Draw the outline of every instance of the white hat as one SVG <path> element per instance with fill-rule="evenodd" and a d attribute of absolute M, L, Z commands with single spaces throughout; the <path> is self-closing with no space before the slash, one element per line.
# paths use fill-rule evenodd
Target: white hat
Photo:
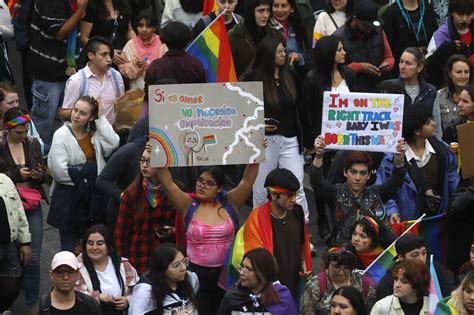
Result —
<path fill-rule="evenodd" d="M 72 252 L 66 251 L 63 251 L 56 253 L 52 260 L 51 265 L 51 270 L 55 270 L 58 267 L 62 265 L 66 265 L 74 269 L 74 270 L 78 270 L 79 269 L 79 265 L 78 261 L 76 257 Z"/>

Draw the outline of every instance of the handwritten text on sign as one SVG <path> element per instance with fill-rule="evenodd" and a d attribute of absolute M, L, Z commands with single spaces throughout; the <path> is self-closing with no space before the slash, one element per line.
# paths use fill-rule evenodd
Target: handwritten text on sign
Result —
<path fill-rule="evenodd" d="M 329 92 L 324 92 L 323 108 L 322 131 L 328 149 L 373 151 L 378 152 L 395 152 L 396 142 L 402 137 L 402 124 L 404 101 L 404 96 L 396 94 L 345 93 Z"/>

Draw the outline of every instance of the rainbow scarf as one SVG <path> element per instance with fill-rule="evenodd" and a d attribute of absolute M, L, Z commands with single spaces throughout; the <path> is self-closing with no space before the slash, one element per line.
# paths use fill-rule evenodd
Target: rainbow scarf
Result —
<path fill-rule="evenodd" d="M 152 208 L 155 208 L 160 204 L 163 192 L 163 189 L 161 185 L 153 185 L 148 179 L 144 178 L 143 183 L 143 187 L 145 194 L 147 200 Z"/>
<path fill-rule="evenodd" d="M 357 252 L 356 254 L 359 259 L 366 269 L 384 250 L 381 246 L 379 246 L 367 252 Z"/>
<path fill-rule="evenodd" d="M 273 238 L 270 207 L 270 202 L 268 202 L 254 209 L 250 214 L 243 226 L 237 232 L 234 242 L 230 248 L 224 266 L 227 270 L 227 279 L 221 278 L 219 282 L 220 286 L 227 288 L 235 284 L 239 278 L 239 274 L 238 269 L 241 263 L 244 254 L 253 249 L 263 247 L 273 254 Z M 306 224 L 304 224 L 304 228 L 305 242 L 304 246 L 305 250 L 305 261 L 307 270 L 312 270 L 312 263 L 309 238 L 306 229 Z M 300 278 L 300 296 L 302 293 L 307 279 Z M 312 276 L 309 274 L 308 279 Z"/>
<path fill-rule="evenodd" d="M 77 36 L 78 28 L 77 26 L 69 33 L 67 43 L 67 52 L 66 56 L 67 64 L 66 75 L 70 76 L 77 72 L 76 71 L 75 53 L 76 49 L 77 41 Z M 72 11 L 74 14 L 77 10 L 77 2 L 74 0 L 69 0 L 69 3 Z"/>
<path fill-rule="evenodd" d="M 7 122 L 4 122 L 4 127 L 5 129 L 9 129 L 15 127 L 15 126 L 24 124 L 31 121 L 31 119 L 29 115 L 28 114 L 24 114 L 24 115 L 16 117 L 11 120 Z"/>

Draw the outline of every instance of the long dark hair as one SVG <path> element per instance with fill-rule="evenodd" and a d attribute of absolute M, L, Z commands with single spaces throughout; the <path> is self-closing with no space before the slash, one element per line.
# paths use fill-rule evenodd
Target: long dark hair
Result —
<path fill-rule="evenodd" d="M 252 37 L 257 46 L 265 36 L 267 27 L 263 28 L 257 26 L 255 19 L 255 8 L 260 5 L 267 4 L 270 6 L 270 11 L 272 8 L 273 0 L 245 0 L 245 7 L 244 14 L 243 25 Z"/>
<path fill-rule="evenodd" d="M 353 14 L 354 1 L 352 0 L 347 0 L 347 3 L 345 9 L 346 17 L 351 17 Z M 329 14 L 333 13 L 336 11 L 330 0 L 329 0 L 327 8 L 324 10 Z"/>
<path fill-rule="evenodd" d="M 257 248 L 248 252 L 243 256 L 242 261 L 246 258 L 249 259 L 252 265 L 252 268 L 259 282 L 265 282 L 265 286 L 262 288 L 261 295 L 262 304 L 265 305 L 277 304 L 280 303 L 280 298 L 273 285 L 273 282 L 277 280 L 278 270 L 278 266 L 276 261 L 272 254 L 268 250 L 264 248 Z"/>
<path fill-rule="evenodd" d="M 454 54 L 449 58 L 445 67 L 444 72 L 445 85 L 448 89 L 450 93 L 456 92 L 455 91 L 455 87 L 453 82 L 450 76 L 454 63 L 458 62 L 462 62 L 468 65 L 470 73 L 469 78 L 469 80 L 468 84 L 473 84 L 474 80 L 474 69 L 473 65 L 470 60 L 470 59 L 463 55 L 459 54 Z"/>
<path fill-rule="evenodd" d="M 155 302 L 156 310 L 158 314 L 163 314 L 164 311 L 162 302 L 166 295 L 172 292 L 172 291 L 167 282 L 165 273 L 171 262 L 175 259 L 177 254 L 180 253 L 184 255 L 184 251 L 177 245 L 170 243 L 165 243 L 158 246 L 153 252 L 151 257 L 149 277 L 150 277 L 153 297 Z M 196 301 L 193 288 L 188 274 L 186 273 L 184 280 L 177 283 L 177 288 L 185 293 L 187 298 L 196 306 Z"/>
<path fill-rule="evenodd" d="M 134 195 L 132 209 L 134 209 L 133 214 L 135 220 L 137 221 L 142 217 L 144 209 L 143 207 L 144 199 L 144 193 L 143 182 L 144 178 L 139 164 L 135 177 L 131 184 L 128 186 L 127 190 L 131 190 L 132 197 Z M 147 148 L 143 148 L 136 161 L 136 163 L 140 163 L 141 158 L 146 149 Z"/>
<path fill-rule="evenodd" d="M 262 40 L 258 46 L 256 56 L 253 65 L 252 70 L 256 73 L 257 79 L 263 81 L 264 98 L 268 100 L 270 104 L 276 107 L 280 107 L 280 100 L 278 88 L 275 84 L 274 78 L 275 64 L 275 55 L 277 47 L 280 43 L 286 48 L 286 43 L 278 37 L 268 36 Z M 296 84 L 293 77 L 288 68 L 287 62 L 282 66 L 280 66 L 280 86 L 288 99 L 293 102 L 296 102 L 298 98 Z"/>
<path fill-rule="evenodd" d="M 103 20 L 110 19 L 111 17 L 107 8 L 104 1 L 102 0 L 96 0 L 94 1 L 89 1 L 89 4 L 93 10 L 99 20 Z M 114 9 L 119 11 L 119 14 L 123 16 L 128 19 L 130 18 L 130 8 L 127 1 L 125 0 L 112 0 L 112 4 Z"/>
<path fill-rule="evenodd" d="M 341 287 L 335 290 L 331 296 L 331 300 L 336 296 L 340 295 L 341 296 L 347 299 L 350 303 L 352 307 L 356 312 L 357 315 L 366 315 L 367 313 L 366 309 L 365 308 L 364 298 L 361 292 L 358 291 L 358 290 L 351 286 L 344 286 L 346 287 Z"/>
<path fill-rule="evenodd" d="M 180 3 L 184 11 L 188 13 L 197 13 L 202 12 L 204 4 L 204 0 L 179 0 Z"/>
<path fill-rule="evenodd" d="M 301 15 L 299 11 L 295 0 L 287 0 L 289 4 L 293 9 L 293 13 L 289 15 L 288 20 L 289 24 L 293 25 L 293 30 L 296 36 L 297 41 L 303 43 L 302 48 L 304 47 L 308 47 L 309 43 L 308 42 L 308 38 L 306 33 L 306 29 L 303 22 Z"/>
<path fill-rule="evenodd" d="M 97 233 L 103 236 L 105 243 L 107 247 L 107 253 L 110 257 L 112 261 L 116 275 L 122 291 L 122 297 L 125 293 L 125 286 L 124 282 L 120 273 L 121 259 L 117 254 L 115 250 L 114 243 L 106 226 L 102 224 L 96 224 L 87 229 L 82 240 L 82 248 L 84 249 L 82 255 L 83 263 L 87 270 L 91 279 L 92 285 L 94 290 L 101 292 L 100 286 L 100 282 L 97 276 L 95 268 L 87 253 L 86 249 L 88 238 L 91 234 Z"/>

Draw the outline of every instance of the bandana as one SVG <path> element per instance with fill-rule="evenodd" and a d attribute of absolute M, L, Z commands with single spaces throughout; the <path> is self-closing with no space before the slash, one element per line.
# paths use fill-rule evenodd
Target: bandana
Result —
<path fill-rule="evenodd" d="M 379 235 L 379 227 L 376 221 L 372 218 L 368 216 L 363 216 L 363 220 L 364 219 L 370 223 L 375 231 L 377 236 Z"/>
<path fill-rule="evenodd" d="M 149 180 L 145 178 L 143 181 L 143 186 L 146 197 L 149 203 L 152 208 L 156 208 L 159 204 L 161 200 L 162 192 L 163 194 L 163 189 L 161 185 L 153 185 Z"/>
<path fill-rule="evenodd" d="M 269 191 L 270 192 L 279 194 L 280 193 L 286 193 L 290 192 L 290 191 L 280 186 L 267 186 L 267 188 Z"/>
<path fill-rule="evenodd" d="M 7 122 L 4 122 L 4 127 L 5 129 L 9 129 L 14 127 L 18 125 L 24 124 L 31 121 L 30 115 L 26 114 L 25 115 L 19 116 Z"/>

